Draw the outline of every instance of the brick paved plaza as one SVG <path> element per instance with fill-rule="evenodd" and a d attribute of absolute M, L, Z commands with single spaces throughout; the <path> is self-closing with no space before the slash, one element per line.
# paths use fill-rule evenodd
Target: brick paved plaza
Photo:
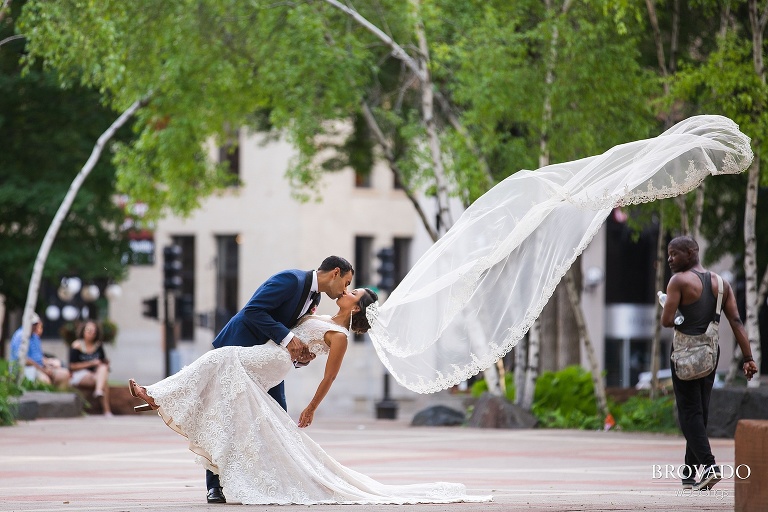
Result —
<path fill-rule="evenodd" d="M 97 416 L 63 419 L 40 419 L 0 429 L 0 510 L 32 512 L 106 511 L 269 510 L 288 512 L 310 509 L 377 512 L 412 511 L 428 512 L 521 511 L 694 511 L 734 510 L 733 479 L 721 481 L 710 495 L 681 495 L 678 479 L 653 478 L 655 465 L 680 464 L 684 448 L 682 436 L 560 430 L 493 430 L 458 427 L 430 428 L 409 426 L 406 422 L 355 418 L 317 421 L 307 432 L 341 463 L 389 484 L 442 480 L 466 483 L 471 494 L 493 494 L 494 502 L 485 504 L 421 505 L 405 506 L 274 506 L 208 505 L 205 501 L 204 472 L 186 448 L 185 440 L 165 426 L 159 418 L 151 414 L 107 418 Z M 734 448 L 733 440 L 713 439 L 713 449 L 720 464 L 733 464 Z"/>

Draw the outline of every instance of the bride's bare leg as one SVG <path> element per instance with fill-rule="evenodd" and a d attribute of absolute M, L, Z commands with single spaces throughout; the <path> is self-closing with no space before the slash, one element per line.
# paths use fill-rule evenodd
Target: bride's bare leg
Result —
<path fill-rule="evenodd" d="M 131 395 L 135 397 L 145 401 L 153 410 L 158 408 L 153 398 L 146 393 L 146 388 L 138 385 L 134 379 L 129 379 L 129 388 Z"/>

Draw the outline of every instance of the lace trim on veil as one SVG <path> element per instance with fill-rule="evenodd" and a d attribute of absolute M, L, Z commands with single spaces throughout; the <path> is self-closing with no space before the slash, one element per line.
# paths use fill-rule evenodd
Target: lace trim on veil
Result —
<path fill-rule="evenodd" d="M 421 393 L 431 393 L 454 386 L 494 364 L 517 344 L 533 325 L 569 268 L 594 238 L 613 208 L 673 197 L 693 191 L 709 175 L 739 173 L 747 169 L 753 157 L 749 138 L 729 119 L 719 116 L 698 116 L 682 122 L 656 138 L 618 146 L 597 157 L 546 167 L 532 173 L 523 171 L 504 180 L 472 205 L 442 239 L 430 248 L 382 306 L 368 316 L 372 326 L 369 332 L 378 356 L 396 380 L 406 388 Z M 555 253 L 554 257 L 529 272 L 528 268 Z M 509 276 L 515 276 L 514 283 L 506 283 Z M 496 307 L 497 302 L 507 304 L 507 308 Z M 510 223 L 499 230 L 498 223 Z M 527 207 L 519 206 L 524 200 L 529 202 Z"/>

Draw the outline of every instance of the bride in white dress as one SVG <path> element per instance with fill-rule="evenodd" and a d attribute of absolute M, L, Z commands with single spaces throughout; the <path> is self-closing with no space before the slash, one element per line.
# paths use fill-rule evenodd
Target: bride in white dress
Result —
<path fill-rule="evenodd" d="M 130 380 L 130 391 L 157 410 L 167 425 L 188 439 L 190 450 L 198 455 L 197 461 L 218 475 L 228 497 L 244 504 L 397 504 L 471 502 L 490 501 L 491 496 L 467 496 L 465 485 L 441 482 L 429 484 L 385 485 L 338 463 L 299 428 L 310 425 L 316 408 L 325 396 L 338 372 L 348 343 L 349 327 L 356 332 L 365 332 L 370 328 L 365 309 L 377 307 L 376 294 L 367 289 L 356 289 L 336 300 L 340 310 L 333 317 L 308 315 L 292 330 L 317 355 L 327 355 L 325 373 L 315 395 L 296 423 L 266 391 L 283 380 L 288 371 L 294 368 L 289 352 L 274 342 L 252 347 L 224 347 L 210 351 L 176 374 L 145 388 Z"/>

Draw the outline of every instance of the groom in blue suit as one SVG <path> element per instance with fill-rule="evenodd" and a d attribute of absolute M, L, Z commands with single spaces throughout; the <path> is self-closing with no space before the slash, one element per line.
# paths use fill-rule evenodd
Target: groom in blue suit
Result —
<path fill-rule="evenodd" d="M 321 293 L 326 293 L 333 301 L 344 295 L 355 272 L 346 259 L 332 255 L 324 260 L 316 271 L 286 270 L 273 275 L 258 288 L 243 309 L 230 319 L 213 341 L 214 349 L 226 346 L 240 346 L 247 347 L 273 342 L 285 347 L 290 353 L 297 367 L 307 365 L 314 357 L 303 343 L 290 330 L 302 316 L 312 311 L 319 303 Z M 206 470 L 207 498 L 208 503 L 226 503 L 218 475 Z M 285 383 L 281 382 L 269 390 L 269 394 L 278 402 L 283 409 L 287 410 L 284 388 Z"/>

